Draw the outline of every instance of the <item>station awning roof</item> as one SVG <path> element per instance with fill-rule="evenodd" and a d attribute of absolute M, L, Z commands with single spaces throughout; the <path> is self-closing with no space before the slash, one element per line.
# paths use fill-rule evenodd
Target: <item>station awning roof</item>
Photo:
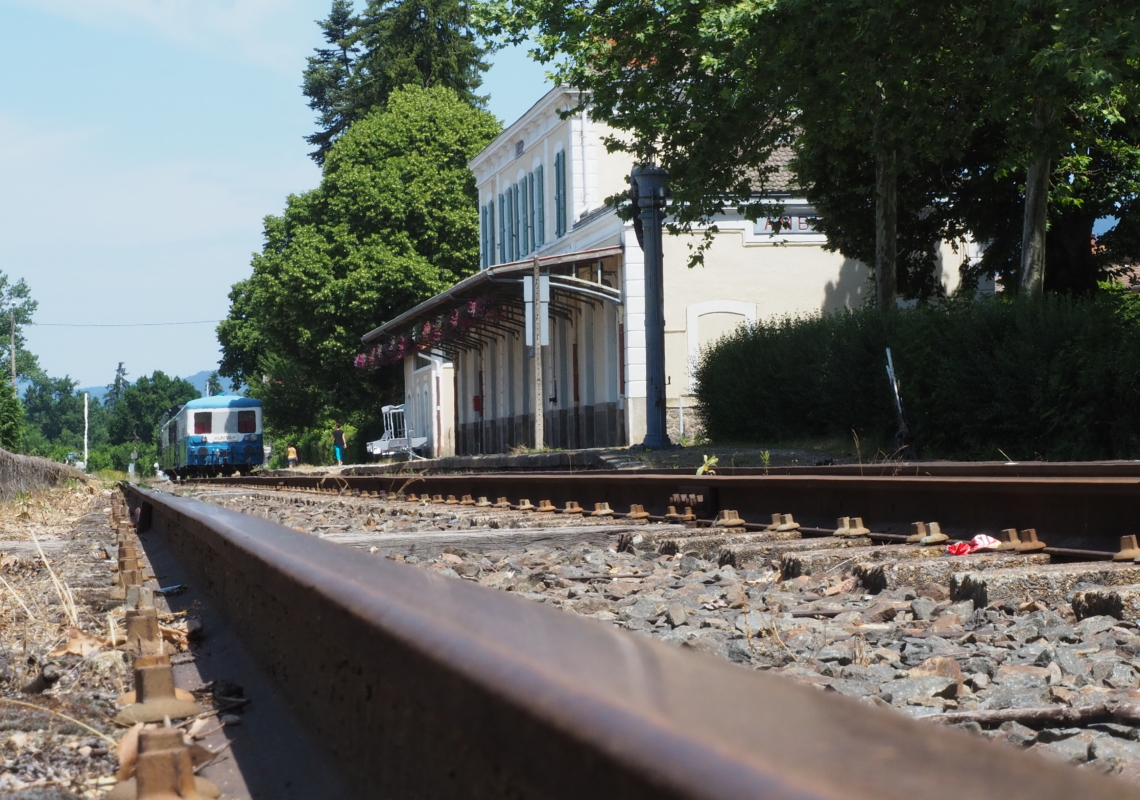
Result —
<path fill-rule="evenodd" d="M 621 255 L 624 250 L 621 246 L 608 247 L 534 258 L 495 265 L 468 277 L 446 290 L 363 335 L 361 339 L 364 344 L 372 344 L 386 337 L 394 335 L 428 317 L 442 313 L 459 304 L 495 288 L 509 279 L 520 279 L 534 270 L 536 259 L 542 271 L 555 267 L 595 261 Z M 620 291 L 607 287 L 591 285 L 576 286 L 572 278 L 567 277 L 551 284 L 553 290 L 581 293 L 615 301 L 620 300 Z"/>

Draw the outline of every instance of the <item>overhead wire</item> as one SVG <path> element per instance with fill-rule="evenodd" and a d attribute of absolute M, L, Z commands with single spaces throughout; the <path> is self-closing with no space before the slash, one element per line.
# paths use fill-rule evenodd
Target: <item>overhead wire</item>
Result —
<path fill-rule="evenodd" d="M 189 325 L 218 323 L 224 320 L 200 320 L 198 321 L 164 322 L 146 323 L 39 323 L 37 322 L 27 323 L 28 325 L 42 327 L 75 327 L 79 328 L 102 327 L 144 327 Z"/>

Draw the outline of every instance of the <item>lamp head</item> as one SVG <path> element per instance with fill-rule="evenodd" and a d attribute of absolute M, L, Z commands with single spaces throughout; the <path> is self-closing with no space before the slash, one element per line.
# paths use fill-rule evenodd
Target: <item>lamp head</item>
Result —
<path fill-rule="evenodd" d="M 652 165 L 640 166 L 634 166 L 631 174 L 632 194 L 636 197 L 640 206 L 644 208 L 665 206 L 667 192 L 668 170 Z"/>

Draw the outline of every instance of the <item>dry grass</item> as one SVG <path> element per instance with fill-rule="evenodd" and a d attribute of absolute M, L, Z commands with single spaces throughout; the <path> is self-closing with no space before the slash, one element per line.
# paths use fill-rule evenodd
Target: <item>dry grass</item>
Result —
<path fill-rule="evenodd" d="M 96 497 L 85 483 L 21 494 L 6 502 L 0 502 L 0 593 L 5 599 L 0 605 L 0 642 L 10 645 L 23 639 L 22 651 L 34 643 L 45 643 L 60 638 L 62 628 L 80 626 L 81 614 L 71 585 L 77 581 L 84 585 L 91 571 L 101 566 L 92 562 L 90 547 L 73 538 L 75 524 L 84 514 L 109 507 L 109 498 Z"/>
<path fill-rule="evenodd" d="M 33 530 L 32 537 L 42 563 L 47 571 L 63 611 L 71 625 L 78 625 L 78 614 L 73 595 L 69 586 L 61 580 L 52 566 L 42 547 L 38 538 Z"/>
<path fill-rule="evenodd" d="M 89 511 L 95 487 L 87 481 L 74 480 L 57 487 L 19 492 L 8 498 L 7 502 L 0 501 L 0 550 L 4 541 L 34 541 L 37 536 L 53 535 L 61 525 L 65 526 L 74 522 L 81 516 Z"/>
<path fill-rule="evenodd" d="M 119 735 L 106 718 L 106 696 L 121 693 L 129 680 L 129 660 L 108 646 L 109 633 L 123 625 L 104 611 L 110 569 L 100 544 L 110 542 L 109 510 L 111 498 L 93 491 L 86 482 L 66 481 L 59 487 L 21 493 L 0 504 L 0 655 L 5 656 L 9 674 L 0 676 L 0 761 L 7 761 L 12 768 L 0 771 L 0 793 L 30 785 L 57 785 L 85 797 L 95 797 L 104 787 L 100 782 L 114 771 L 112 755 L 81 754 L 80 750 L 113 751 L 112 743 Z M 19 690 L 49 662 L 62 669 L 62 677 L 44 694 L 24 694 Z M 93 512 L 100 516 L 82 519 Z"/>

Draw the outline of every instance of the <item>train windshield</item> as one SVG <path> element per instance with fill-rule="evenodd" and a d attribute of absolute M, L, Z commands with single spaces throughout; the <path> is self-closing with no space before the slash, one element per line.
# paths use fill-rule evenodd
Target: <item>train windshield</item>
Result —
<path fill-rule="evenodd" d="M 244 410 L 238 412 L 237 417 L 238 433 L 256 433 L 256 412 L 252 410 Z"/>
<path fill-rule="evenodd" d="M 198 412 L 194 414 L 194 434 L 208 434 L 212 433 L 212 418 L 213 416 L 211 412 Z"/>

